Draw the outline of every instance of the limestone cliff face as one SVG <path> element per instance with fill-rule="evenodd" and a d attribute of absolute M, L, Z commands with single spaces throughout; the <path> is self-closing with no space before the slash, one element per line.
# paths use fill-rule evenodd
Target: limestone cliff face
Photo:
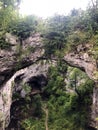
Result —
<path fill-rule="evenodd" d="M 64 56 L 64 59 L 66 63 L 67 63 L 71 66 L 76 67 L 84 71 L 85 71 L 89 78 L 93 80 L 95 82 L 95 86 L 93 90 L 93 95 L 92 99 L 93 97 L 92 101 L 93 100 L 92 106 L 91 110 L 92 108 L 91 116 L 91 120 L 92 120 L 90 124 L 92 127 L 97 128 L 98 126 L 98 119 L 97 121 L 98 115 L 98 70 L 96 62 L 96 60 L 90 56 L 89 56 L 88 52 L 84 51 L 86 52 L 83 52 L 83 47 L 81 46 L 82 47 L 77 47 L 77 49 L 75 52 L 71 53 L 68 54 Z M 86 50 L 89 48 L 85 46 L 85 50 Z M 79 48 L 81 49 L 78 50 L 78 48 Z"/>
<path fill-rule="evenodd" d="M 0 50 L 0 130 L 4 130 L 8 125 L 10 121 L 10 110 L 12 102 L 12 96 L 16 93 L 17 93 L 23 98 L 28 94 L 33 94 L 42 92 L 42 88 L 47 82 L 47 74 L 49 67 L 51 64 L 55 65 L 55 61 L 48 62 L 50 61 L 46 62 L 46 61 L 41 59 L 44 53 L 43 45 L 41 41 L 41 38 L 39 34 L 34 34 L 30 37 L 22 42 L 22 44 L 21 45 L 18 39 L 18 38 L 13 36 L 9 34 L 6 34 L 6 40 L 10 42 L 11 43 L 11 47 L 7 50 Z M 82 46 L 80 47 L 81 46 L 77 47 L 77 51 L 72 53 L 66 54 L 63 59 L 66 62 L 71 66 L 79 68 L 86 72 L 90 79 L 94 80 L 95 84 L 96 85 L 94 89 L 93 96 L 92 115 L 92 119 L 91 126 L 96 127 L 98 126 L 98 121 L 95 119 L 98 118 L 98 93 L 97 95 L 98 90 L 97 85 L 98 81 L 97 70 L 98 69 L 95 60 L 89 56 L 88 51 L 84 51 Z M 26 93 L 25 88 L 24 90 L 23 85 L 27 84 L 31 85 L 32 82 L 32 87 L 30 93 Z M 38 82 L 38 87 L 37 85 L 35 90 L 35 82 Z M 86 49 L 90 47 L 88 47 L 83 48 Z"/>
<path fill-rule="evenodd" d="M 20 93 L 20 95 L 25 96 L 26 94 L 22 89 L 22 84 L 24 84 L 29 81 L 30 78 L 37 76 L 43 75 L 44 79 L 46 77 L 46 73 L 48 70 L 49 65 L 44 62 L 46 61 L 39 62 L 39 58 L 43 56 L 44 51 L 42 47 L 43 46 L 41 41 L 40 34 L 35 34 L 30 37 L 22 42 L 22 44 L 21 45 L 17 38 L 9 34 L 6 34 L 6 40 L 10 42 L 11 43 L 11 47 L 7 50 L 0 50 L 0 130 L 4 130 L 8 125 L 10 121 L 10 109 L 12 102 L 12 95 L 17 91 L 21 92 Z M 18 77 L 22 77 L 21 82 L 22 83 L 18 85 L 17 90 L 16 87 L 14 85 L 15 82 L 14 82 L 17 78 Z"/>
<path fill-rule="evenodd" d="M 79 68 L 84 71 L 86 72 L 90 79 L 94 80 L 96 83 L 98 81 L 98 77 L 95 75 L 97 71 L 97 67 L 96 62 L 94 59 L 90 58 L 88 54 L 87 53 L 83 53 L 80 55 L 81 54 L 70 53 L 66 55 L 65 54 L 64 60 L 71 66 Z"/>
<path fill-rule="evenodd" d="M 11 77 L 14 73 L 15 71 L 28 66 L 35 62 L 39 58 L 43 55 L 44 51 L 42 47 L 43 46 L 41 40 L 40 36 L 39 34 L 35 34 L 22 42 L 22 46 L 20 43 L 17 39 L 17 38 L 10 35 L 11 34 L 6 34 L 7 36 L 6 35 L 6 40 L 10 42 L 11 43 L 11 47 L 7 50 L 1 50 L 0 48 L 0 85 Z"/>
<path fill-rule="evenodd" d="M 25 83 L 33 84 L 32 86 L 31 84 L 31 89 L 29 90 L 31 90 L 29 94 L 40 93 L 42 88 L 47 82 L 47 72 L 50 65 L 45 62 L 47 61 L 43 61 L 43 66 L 41 62 L 37 63 L 34 64 L 30 66 L 25 68 L 18 71 L 4 84 L 3 85 L 0 91 L 1 95 L 0 93 L 0 119 L 2 126 L 1 128 L 0 129 L 4 129 L 2 127 L 7 127 L 10 121 L 10 110 L 12 102 L 12 96 L 17 93 L 20 97 L 21 98 L 25 98 L 25 97 L 28 93 L 26 92 L 24 87 L 22 86 L 25 85 L 27 84 Z M 38 86 L 35 86 L 34 82 L 39 82 Z"/>

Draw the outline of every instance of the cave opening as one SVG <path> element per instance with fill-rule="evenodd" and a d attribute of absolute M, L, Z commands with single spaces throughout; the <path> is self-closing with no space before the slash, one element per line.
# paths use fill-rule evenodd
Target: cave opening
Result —
<path fill-rule="evenodd" d="M 44 87 L 46 86 L 48 82 L 47 83 L 47 78 L 42 74 L 40 75 L 34 76 L 29 79 L 26 83 L 31 87 L 31 92 L 36 92 L 36 93 L 31 94 L 33 93 L 31 93 L 30 98 L 32 98 L 30 101 L 31 102 L 27 102 L 26 100 L 27 96 L 24 97 L 26 98 L 22 98 L 21 96 L 20 89 L 19 92 L 17 88 L 16 90 L 15 88 L 16 92 L 14 92 L 13 97 L 15 93 L 20 94 L 19 99 L 15 101 L 15 98 L 14 101 L 11 106 L 10 113 L 10 120 L 11 118 L 9 125 L 6 129 L 7 130 L 12 130 L 12 129 L 16 130 L 20 129 L 22 130 L 22 129 L 20 125 L 21 120 L 24 118 L 25 118 L 22 108 L 23 108 L 27 105 L 29 104 L 29 106 L 31 106 L 32 100 L 34 104 L 33 98 L 34 99 L 34 96 L 41 93 L 38 92 L 42 92 Z M 20 79 L 22 83 L 23 78 L 19 78 L 22 76 L 18 76 L 15 80 L 15 84 L 17 85 L 14 85 L 18 87 L 17 84 L 18 83 L 20 83 Z M 34 112 L 34 108 L 30 108 L 31 110 L 26 112 L 29 113 L 30 113 L 30 111 L 32 111 L 33 114 Z"/>
<path fill-rule="evenodd" d="M 31 87 L 31 91 L 35 91 L 38 90 L 42 91 L 43 89 L 47 84 L 47 82 L 48 82 L 46 77 L 45 76 L 41 74 L 42 75 L 35 76 L 29 79 L 30 80 L 26 83 Z"/>

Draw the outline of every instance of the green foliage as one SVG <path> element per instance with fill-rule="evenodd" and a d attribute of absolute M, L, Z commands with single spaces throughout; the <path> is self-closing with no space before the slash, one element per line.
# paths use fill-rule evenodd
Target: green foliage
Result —
<path fill-rule="evenodd" d="M 28 96 L 25 98 L 25 103 L 22 108 L 22 112 L 21 128 L 23 128 L 26 130 L 30 129 L 31 130 L 45 130 L 45 124 L 46 116 L 44 110 L 43 112 L 43 108 L 46 108 L 48 111 L 48 129 L 51 130 L 61 130 L 59 129 L 66 130 L 88 130 L 88 122 L 90 118 L 89 116 L 89 112 L 92 100 L 91 99 L 92 90 L 94 85 L 94 83 L 82 72 L 78 69 L 72 68 L 69 69 L 66 65 L 65 67 L 61 61 L 58 61 L 58 63 L 57 67 L 55 67 L 51 66 L 49 70 L 48 77 L 48 83 L 44 90 L 43 94 L 40 95 Z M 74 84 L 72 88 L 71 83 L 69 87 L 74 90 L 74 91 L 70 93 L 66 90 L 68 89 L 64 81 L 65 77 L 67 77 L 66 73 L 69 73 L 69 78 L 72 80 L 68 82 L 70 82 L 75 79 L 77 73 L 77 82 L 76 86 L 78 91 L 80 94 L 80 96 L 76 93 L 74 89 Z M 62 70 L 65 69 L 65 71 Z"/>
<path fill-rule="evenodd" d="M 44 41 L 45 53 L 46 56 L 50 56 L 54 54 L 56 54 L 57 51 L 62 51 L 65 46 L 66 40 L 63 34 L 64 33 L 53 32 L 49 32 L 51 33 L 45 34 L 47 35 L 43 37 L 45 37 Z"/>
<path fill-rule="evenodd" d="M 10 43 L 6 42 L 4 38 L 2 36 L 0 39 L 0 48 L 3 49 L 10 49 L 11 45 Z"/>
<path fill-rule="evenodd" d="M 40 120 L 30 118 L 25 120 L 22 122 L 22 128 L 25 128 L 25 130 L 45 130 L 44 121 L 45 120 L 38 119 Z"/>
<path fill-rule="evenodd" d="M 20 2 L 20 0 L 0 0 L 0 8 L 1 6 L 0 11 L 0 23 L 1 27 L 0 30 L 4 31 L 2 32 L 6 31 L 6 30 L 8 26 L 12 21 L 17 19 L 18 15 L 18 12 L 16 10 L 18 9 L 15 7 L 18 7 Z"/>
<path fill-rule="evenodd" d="M 42 105 L 41 96 L 40 95 L 36 95 L 32 97 L 31 96 L 31 100 L 27 100 L 27 104 L 25 104 L 25 108 L 23 112 L 24 112 L 24 115 L 26 112 L 26 117 L 23 119 L 22 119 L 21 123 L 21 127 L 25 129 L 26 130 L 30 129 L 31 130 L 40 130 L 38 129 L 43 130 L 45 129 L 44 122 L 44 114 L 42 112 Z M 27 113 L 28 110 L 30 112 Z M 29 107 L 26 107 L 27 106 Z"/>
<path fill-rule="evenodd" d="M 35 106 L 32 106 L 36 108 L 34 108 L 35 110 L 33 115 L 36 117 L 40 118 L 42 115 L 42 111 L 41 107 L 42 107 L 41 97 L 38 93 L 38 95 L 35 95 L 33 99 L 34 104 L 36 102 Z"/>
<path fill-rule="evenodd" d="M 0 48 L 2 49 L 6 49 L 10 47 L 10 44 L 5 41 L 4 36 L 7 31 L 9 24 L 13 23 L 11 22 L 13 21 L 17 21 L 18 17 L 19 19 L 18 15 L 18 11 L 15 10 L 17 10 L 16 7 L 18 7 L 20 2 L 20 0 L 0 0 Z"/>
<path fill-rule="evenodd" d="M 77 130 L 81 130 L 81 129 L 85 130 L 87 127 L 88 123 L 88 119 L 89 119 L 87 111 L 89 112 L 89 106 L 90 106 L 92 101 L 90 96 L 92 92 L 92 90 L 94 83 L 85 76 L 83 76 L 84 74 L 81 76 L 81 71 L 77 70 L 73 73 L 78 72 L 78 76 L 81 80 L 82 77 L 85 81 L 82 85 L 82 83 L 78 86 L 78 90 L 80 94 L 81 92 L 81 97 L 80 97 L 74 93 L 66 93 L 65 84 L 64 86 L 63 79 L 58 77 L 59 73 L 58 73 L 56 68 L 50 68 L 53 69 L 49 71 L 51 76 L 51 77 L 48 84 L 47 93 L 51 95 L 50 96 L 48 100 L 48 108 L 50 112 L 48 113 L 50 114 L 49 117 L 50 129 L 56 130 L 63 129 L 73 130 L 73 129 Z M 87 80 L 86 81 L 84 77 L 86 77 Z M 55 83 L 56 85 L 58 87 L 55 87 Z M 74 79 L 74 74 L 73 77 Z M 52 127 L 51 125 L 52 122 Z"/>
<path fill-rule="evenodd" d="M 28 84 L 24 84 L 23 83 L 22 88 L 26 93 L 27 94 L 29 94 L 31 92 L 31 88 Z"/>
<path fill-rule="evenodd" d="M 25 39 L 30 36 L 31 32 L 34 33 L 36 32 L 36 28 L 38 24 L 37 19 L 35 16 L 27 16 L 27 17 L 20 19 L 19 20 L 15 22 L 15 21 L 9 25 L 8 29 L 8 33 L 9 32 L 17 36 L 19 36 L 17 37 L 21 40 Z"/>
<path fill-rule="evenodd" d="M 56 15 L 47 20 L 46 25 L 46 30 L 44 40 L 45 45 L 46 55 L 51 56 L 52 54 L 52 56 L 57 54 L 59 49 L 60 54 L 61 52 L 62 54 L 62 50 L 66 52 L 76 50 L 76 47 L 80 44 L 89 44 L 93 38 L 94 35 L 98 33 L 98 1 L 97 3 L 96 1 L 94 6 L 89 6 L 87 10 L 85 11 L 73 9 L 70 14 L 71 15 L 66 16 L 58 15 Z M 93 43 L 97 41 L 93 41 L 92 45 Z M 59 33 L 59 37 L 58 35 Z"/>
<path fill-rule="evenodd" d="M 87 32 L 83 32 L 85 31 L 81 32 L 83 31 L 77 31 L 73 33 L 68 36 L 68 42 L 71 49 L 71 50 L 75 50 L 77 45 L 81 44 L 85 44 L 89 42 L 90 34 Z"/>

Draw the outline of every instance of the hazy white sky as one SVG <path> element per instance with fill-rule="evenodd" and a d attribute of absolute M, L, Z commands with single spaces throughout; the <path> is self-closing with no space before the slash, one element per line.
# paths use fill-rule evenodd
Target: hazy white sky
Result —
<path fill-rule="evenodd" d="M 21 0 L 23 1 L 20 7 L 20 11 L 21 13 L 26 15 L 33 14 L 34 14 L 41 17 L 45 18 L 49 16 L 51 16 L 56 13 L 61 14 L 65 14 L 69 13 L 71 9 L 76 8 L 76 9 L 80 8 L 85 9 L 87 6 L 90 0 Z"/>

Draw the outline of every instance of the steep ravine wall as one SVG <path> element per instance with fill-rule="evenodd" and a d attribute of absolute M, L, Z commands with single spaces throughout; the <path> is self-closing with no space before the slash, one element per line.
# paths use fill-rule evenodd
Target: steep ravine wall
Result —
<path fill-rule="evenodd" d="M 0 130 L 4 130 L 7 125 L 8 127 L 8 125 L 10 121 L 10 109 L 12 102 L 12 96 L 14 92 L 19 91 L 21 96 L 25 96 L 26 92 L 22 93 L 23 92 L 21 86 L 29 81 L 29 79 L 33 78 L 33 77 L 42 75 L 47 78 L 47 75 L 48 69 L 51 64 L 56 64 L 53 61 L 49 63 L 44 60 L 40 60 L 44 53 L 43 45 L 39 34 L 35 34 L 27 39 L 23 41 L 23 43 L 21 47 L 22 49 L 22 53 L 20 54 L 18 50 L 20 46 L 19 47 L 19 42 L 17 42 L 17 38 L 7 34 L 7 39 L 12 45 L 10 49 L 11 50 L 0 50 L 0 95 Z M 92 121 L 90 125 L 94 127 L 97 127 L 98 125 L 98 121 L 96 120 L 98 117 L 98 91 L 97 84 L 98 86 L 97 68 L 96 61 L 89 56 L 88 53 L 84 52 L 80 54 L 81 53 L 77 53 L 77 54 L 73 52 L 73 53 L 66 54 L 63 59 L 65 62 L 71 66 L 79 68 L 87 73 L 88 76 L 95 82 L 95 86 L 93 92 L 93 102 L 91 115 L 92 117 Z M 22 83 L 19 83 L 18 87 L 16 86 L 15 88 L 14 82 L 17 77 L 21 79 L 22 77 Z"/>
<path fill-rule="evenodd" d="M 41 41 L 40 34 L 36 33 L 38 34 L 35 34 L 23 41 L 22 46 L 20 46 L 20 42 L 17 39 L 17 37 L 15 37 L 9 34 L 6 34 L 6 40 L 10 42 L 11 46 L 11 47 L 6 50 L 4 50 L 0 49 L 0 130 L 5 130 L 5 127 L 7 127 L 10 121 L 10 109 L 12 102 L 13 87 L 14 81 L 17 76 L 27 74 L 28 78 L 29 78 L 30 75 L 34 76 L 35 75 L 37 76 L 40 72 L 41 70 L 41 74 L 45 74 L 48 70 L 48 65 L 44 65 L 44 61 L 42 61 L 43 63 L 43 67 L 42 64 L 38 62 L 40 57 L 44 54 L 44 51 L 42 47 L 43 45 Z M 19 51 L 21 47 L 21 54 Z M 33 73 L 34 71 L 34 75 Z"/>
<path fill-rule="evenodd" d="M 90 126 L 91 126 L 97 129 L 98 125 L 98 74 L 97 76 L 98 72 L 98 69 L 96 63 L 96 61 L 90 57 L 87 53 L 81 53 L 83 54 L 77 53 L 73 53 L 75 52 L 71 53 L 70 53 L 64 56 L 64 58 L 65 62 L 69 64 L 71 66 L 76 67 L 86 72 L 86 73 L 89 77 L 91 79 L 95 82 L 95 86 L 93 90 L 93 94 L 92 98 L 93 102 L 91 108 L 91 112 L 92 110 L 91 115 L 91 120 L 92 120 L 90 124 Z"/>

